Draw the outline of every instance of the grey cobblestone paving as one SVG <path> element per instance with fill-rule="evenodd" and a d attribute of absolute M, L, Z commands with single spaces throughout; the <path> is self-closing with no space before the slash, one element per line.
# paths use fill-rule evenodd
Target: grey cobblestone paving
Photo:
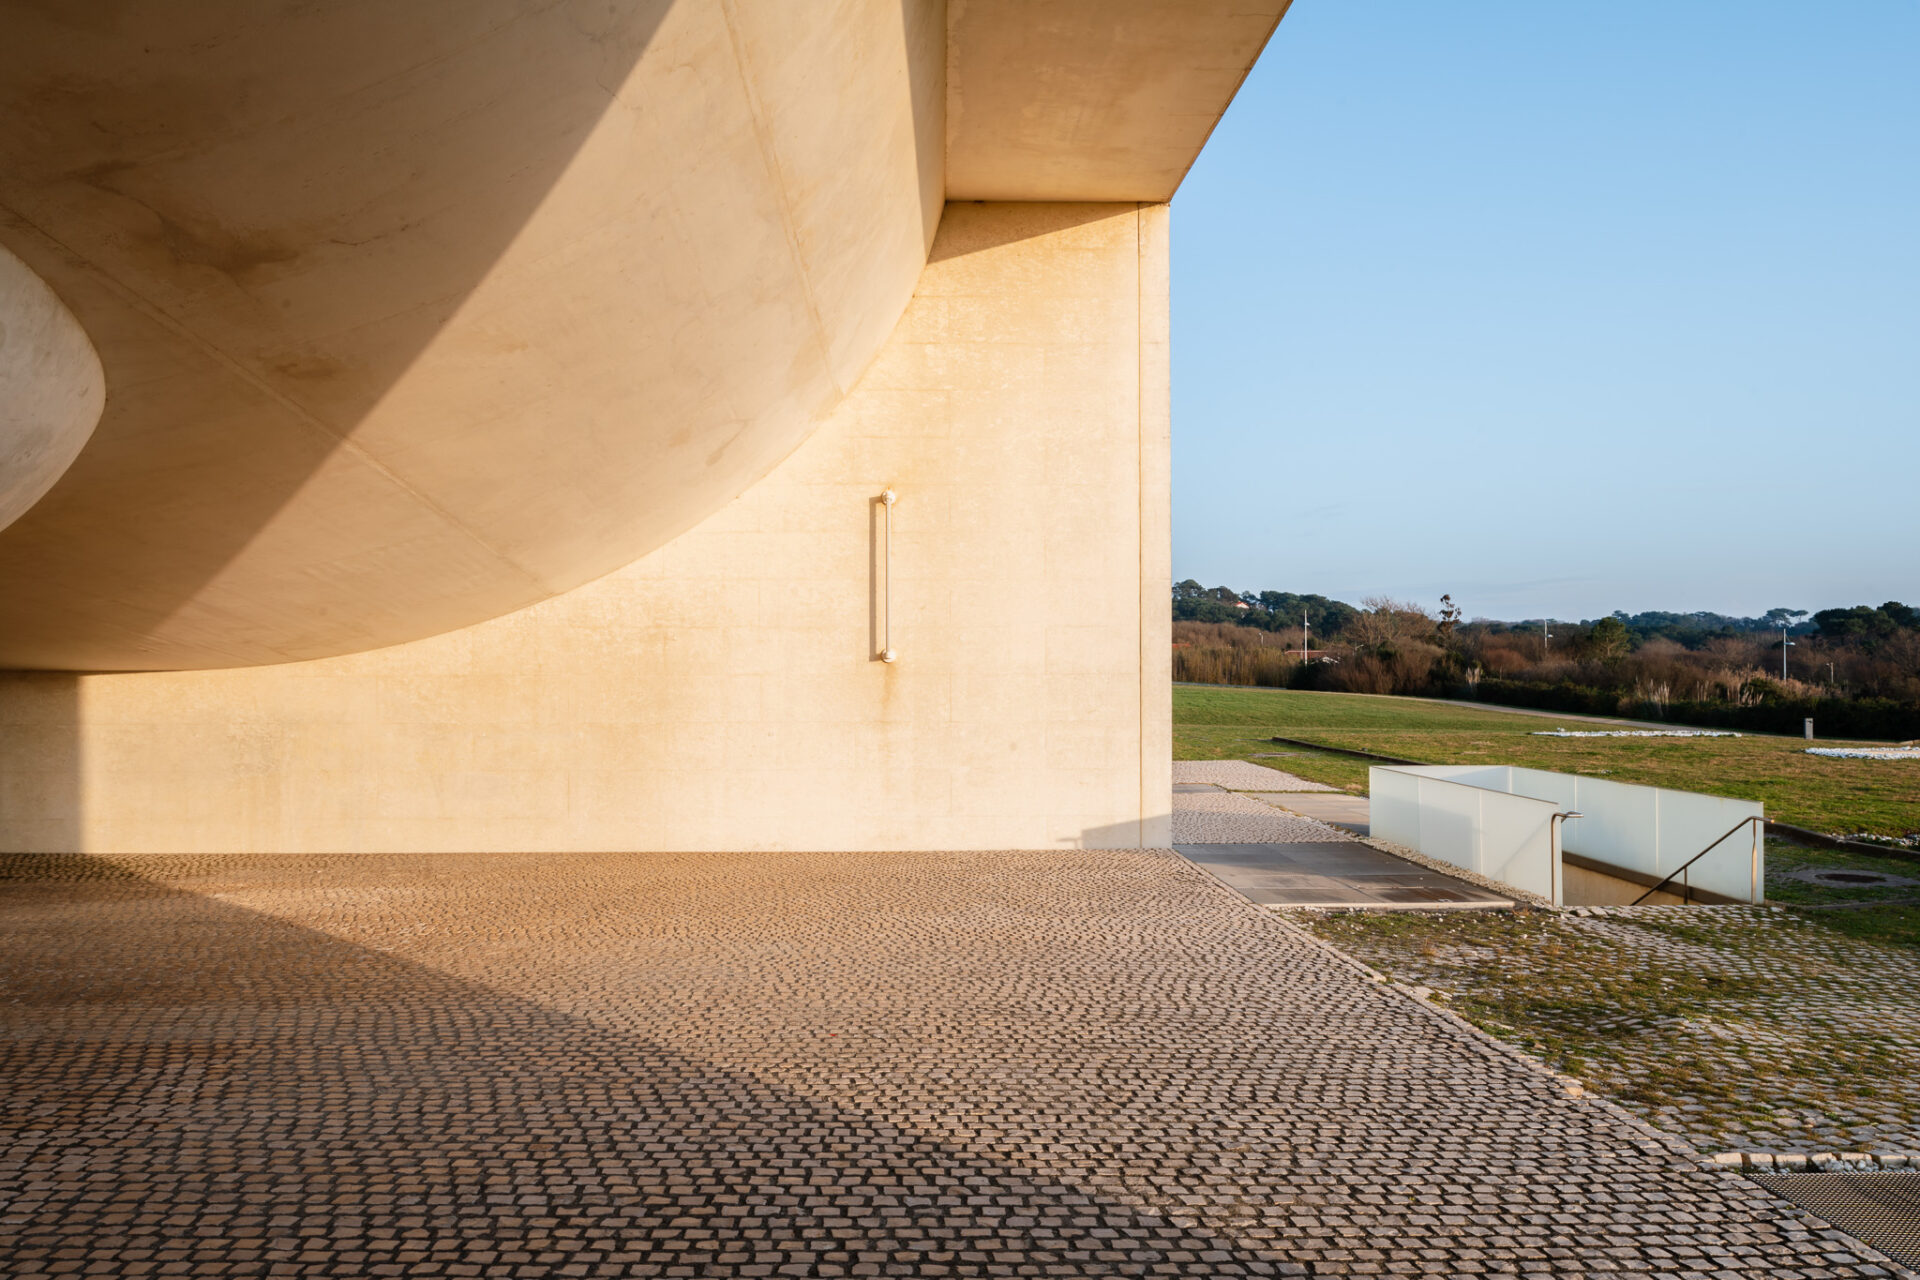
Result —
<path fill-rule="evenodd" d="M 1352 834 L 1318 821 L 1289 813 L 1249 796 L 1226 791 L 1191 793 L 1175 792 L 1172 797 L 1172 831 L 1174 844 L 1277 843 L 1312 843 L 1352 841 Z"/>
<path fill-rule="evenodd" d="M 1709 1147 L 1767 1151 L 1920 1152 L 1920 1088 L 1914 1088 L 1912 1063 L 1920 1062 L 1920 954 L 1889 947 L 1871 947 L 1819 928 L 1791 912 L 1752 906 L 1698 908 L 1659 906 L 1611 909 L 1605 916 L 1569 918 L 1567 925 L 1616 948 L 1634 966 L 1721 976 L 1741 986 L 1739 995 L 1704 1004 L 1690 1016 L 1620 1022 L 1609 1029 L 1647 1047 L 1647 1065 L 1656 1065 L 1664 1039 L 1682 1044 L 1694 1061 L 1711 1061 L 1723 1077 L 1748 1083 L 1767 1076 L 1770 1111 L 1745 1113 L 1669 1104 L 1649 1112 L 1664 1127 Z M 1875 1087 L 1895 1062 L 1903 1088 Z"/>
<path fill-rule="evenodd" d="M 0 859 L 0 1254 L 10 1275 L 377 1276 L 1085 1276 L 1616 1274 L 1815 1277 L 1889 1274 L 1848 1240 L 1736 1175 L 1715 1172 L 1401 994 L 1382 988 L 1304 932 L 1242 901 L 1168 851 L 1088 853 Z"/>
<path fill-rule="evenodd" d="M 1214 761 L 1174 761 L 1173 766 L 1173 780 L 1174 784 L 1210 784 L 1238 791 L 1300 792 L 1334 792 L 1337 788 L 1303 779 L 1290 773 L 1240 760 L 1218 760 Z"/>
<path fill-rule="evenodd" d="M 1858 941 L 1775 907 L 1736 905 L 1615 907 L 1596 915 L 1537 914 L 1525 920 L 1434 921 L 1415 927 L 1321 920 L 1315 926 L 1334 943 L 1405 982 L 1447 992 L 1484 1022 L 1501 1022 L 1510 1038 L 1534 1037 L 1557 1064 L 1662 1128 L 1709 1152 L 1906 1154 L 1920 1151 L 1920 1093 L 1913 1066 L 1920 1053 L 1920 953 Z"/>

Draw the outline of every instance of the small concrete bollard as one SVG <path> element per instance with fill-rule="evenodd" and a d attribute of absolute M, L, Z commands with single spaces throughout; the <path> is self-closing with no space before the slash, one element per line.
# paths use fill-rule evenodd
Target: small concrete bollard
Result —
<path fill-rule="evenodd" d="M 1804 736 L 1806 740 L 1814 740 L 1814 721 L 1811 717 L 1804 720 Z"/>

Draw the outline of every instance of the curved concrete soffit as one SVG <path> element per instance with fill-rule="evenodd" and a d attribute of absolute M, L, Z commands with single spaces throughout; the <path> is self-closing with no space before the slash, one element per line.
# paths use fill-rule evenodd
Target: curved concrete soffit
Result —
<path fill-rule="evenodd" d="M 0 535 L 0 667 L 101 671 L 238 667 L 341 655 L 440 634 L 515 611 L 623 567 L 710 516 L 788 457 L 861 375 L 907 306 L 930 246 L 944 191 L 944 7 L 941 0 L 618 0 L 604 4 L 436 0 L 393 6 L 338 0 L 250 8 L 216 0 L 130 0 L 122 5 L 14 7 L 0 74 L 0 239 L 57 290 L 96 345 L 115 391 L 88 446 L 60 485 Z"/>
<path fill-rule="evenodd" d="M 45 282 L 13 254 L 0 247 L 0 529 L 10 525 L 36 503 L 67 470 L 94 432 L 105 405 L 105 379 L 99 358 L 83 327 Z"/>

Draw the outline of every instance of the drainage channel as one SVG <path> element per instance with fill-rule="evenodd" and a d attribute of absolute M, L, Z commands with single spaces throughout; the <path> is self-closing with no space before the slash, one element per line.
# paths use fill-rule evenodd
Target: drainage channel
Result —
<path fill-rule="evenodd" d="M 1899 1171 L 1891 1172 L 1825 1172 L 1779 1175 L 1751 1175 L 1753 1180 L 1906 1265 L 1920 1268 L 1920 1172 Z"/>

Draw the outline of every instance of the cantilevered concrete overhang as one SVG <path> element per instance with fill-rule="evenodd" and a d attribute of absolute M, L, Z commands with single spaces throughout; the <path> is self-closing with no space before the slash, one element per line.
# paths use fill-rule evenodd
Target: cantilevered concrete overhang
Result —
<path fill-rule="evenodd" d="M 1168 199 L 1286 7 L 1286 0 L 951 0 L 621 0 L 598 4 L 492 0 L 258 4 L 198 0 L 0 7 L 0 243 L 70 311 L 104 370 L 104 408 L 73 464 L 0 534 L 0 666 L 99 671 L 256 665 L 361 651 L 461 628 L 569 590 L 660 547 L 766 475 L 850 390 L 907 305 L 947 199 L 1157 201 Z M 41 469 L 73 455 L 38 451 Z"/>
<path fill-rule="evenodd" d="M 1167 201 L 1172 196 L 1290 4 L 1284 0 L 948 0 L 946 191 L 949 199 L 992 200 Z"/>

